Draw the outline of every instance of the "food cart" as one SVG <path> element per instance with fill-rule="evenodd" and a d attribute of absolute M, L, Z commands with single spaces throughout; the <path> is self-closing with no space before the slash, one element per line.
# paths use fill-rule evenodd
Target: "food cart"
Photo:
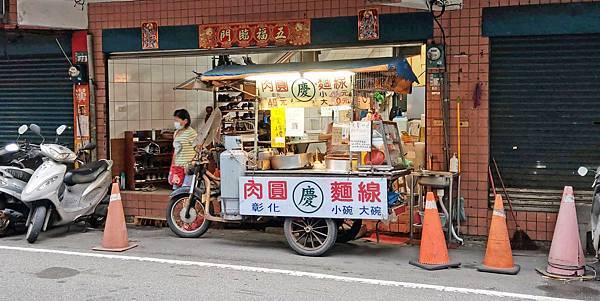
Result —
<path fill-rule="evenodd" d="M 285 236 L 290 247 L 301 255 L 319 256 L 325 253 L 338 241 L 348 241 L 355 237 L 363 220 L 385 221 L 389 218 L 392 207 L 401 203 L 399 183 L 405 183 L 403 177 L 410 173 L 409 163 L 405 159 L 400 135 L 396 123 L 382 120 L 379 111 L 385 104 L 386 93 L 410 93 L 413 82 L 418 80 L 406 60 L 401 58 L 371 59 L 261 65 L 235 65 L 221 66 L 198 76 L 196 80 L 187 84 L 209 90 L 243 93 L 243 102 L 238 95 L 234 99 L 236 106 L 224 106 L 223 115 L 249 108 L 253 109 L 254 127 L 249 140 L 242 135 L 227 135 L 223 137 L 224 150 L 205 150 L 189 169 L 194 176 L 192 187 L 185 187 L 173 192 L 167 215 L 168 224 L 175 233 L 183 237 L 198 237 L 205 233 L 211 222 L 252 223 L 267 223 L 278 222 L 283 225 Z M 313 120 L 306 117 L 304 110 L 309 109 L 319 112 L 322 122 L 319 133 L 306 134 L 305 124 Z M 218 174 L 207 169 L 212 152 L 212 158 L 218 158 Z"/>

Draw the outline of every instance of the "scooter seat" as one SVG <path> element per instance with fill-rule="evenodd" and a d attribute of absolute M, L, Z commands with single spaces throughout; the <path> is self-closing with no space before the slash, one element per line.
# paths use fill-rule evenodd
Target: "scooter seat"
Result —
<path fill-rule="evenodd" d="M 103 160 L 99 161 L 93 162 L 76 169 L 69 171 L 65 174 L 64 183 L 68 186 L 72 186 L 77 184 L 81 184 L 90 183 L 96 180 L 101 173 L 107 170 L 108 166 L 107 162 Z"/>

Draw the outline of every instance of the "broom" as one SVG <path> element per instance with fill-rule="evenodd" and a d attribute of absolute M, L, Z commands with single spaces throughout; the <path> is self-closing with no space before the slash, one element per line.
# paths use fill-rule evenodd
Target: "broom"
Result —
<path fill-rule="evenodd" d="M 508 203 L 511 214 L 516 226 L 516 229 L 510 241 L 513 250 L 536 250 L 539 248 L 532 239 L 528 235 L 525 231 L 521 229 L 520 224 L 517 220 L 512 204 L 512 200 L 511 200 L 504 183 L 502 178 L 495 158 L 492 158 L 495 168 L 497 174 L 503 189 L 504 194 Z M 493 190 L 495 196 L 496 192 L 492 174 L 491 167 L 488 167 L 488 172 Z"/>

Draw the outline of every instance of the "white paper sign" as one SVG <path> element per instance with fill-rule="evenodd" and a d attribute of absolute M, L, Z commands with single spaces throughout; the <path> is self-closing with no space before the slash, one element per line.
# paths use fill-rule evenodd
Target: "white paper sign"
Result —
<path fill-rule="evenodd" d="M 352 152 L 371 151 L 371 121 L 353 121 L 350 127 L 350 151 Z"/>
<path fill-rule="evenodd" d="M 331 117 L 333 112 L 337 112 L 345 110 L 350 110 L 352 109 L 351 106 L 322 106 L 321 109 L 321 116 L 326 117 Z"/>
<path fill-rule="evenodd" d="M 388 218 L 387 193 L 387 180 L 383 178 L 371 178 L 329 177 L 325 178 L 313 177 L 240 177 L 239 185 L 240 199 L 240 214 L 245 215 L 304 217 L 359 219 L 384 220 Z"/>
<path fill-rule="evenodd" d="M 300 137 L 304 136 L 304 108 L 286 108 L 286 114 L 285 112 L 286 120 L 286 137 Z"/>

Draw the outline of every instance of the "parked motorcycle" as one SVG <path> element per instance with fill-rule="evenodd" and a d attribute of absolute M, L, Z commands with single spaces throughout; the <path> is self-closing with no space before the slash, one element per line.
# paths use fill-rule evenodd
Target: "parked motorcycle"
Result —
<path fill-rule="evenodd" d="M 28 125 L 22 125 L 18 130 L 18 135 L 15 143 L 8 144 L 0 152 L 0 161 L 4 165 L 0 167 L 0 235 L 8 235 L 16 233 L 23 233 L 26 226 L 27 217 L 29 213 L 29 209 L 21 200 L 21 193 L 35 171 L 29 167 L 35 168 L 41 164 L 41 153 L 38 145 L 32 144 L 27 141 L 23 143 L 20 140 L 21 136 L 28 130 Z M 65 131 L 66 126 L 62 125 L 56 131 L 57 136 L 56 141 L 58 141 L 58 137 Z"/>
<path fill-rule="evenodd" d="M 593 191 L 590 226 L 591 226 L 591 233 L 592 245 L 594 250 L 596 254 L 595 256 L 600 259 L 600 166 L 595 171 L 594 181 L 592 185 Z M 586 176 L 589 172 L 588 168 L 584 167 L 580 167 L 578 170 L 578 174 L 581 176 Z"/>
<path fill-rule="evenodd" d="M 29 243 L 35 242 L 42 231 L 46 231 L 51 226 L 59 226 L 71 224 L 83 221 L 93 224 L 105 217 L 110 196 L 112 160 L 101 160 L 87 164 L 79 168 L 67 171 L 67 165 L 78 161 L 83 152 L 94 149 L 95 145 L 90 143 L 81 148 L 77 154 L 68 148 L 57 144 L 47 144 L 38 125 L 32 124 L 29 128 L 33 133 L 41 137 L 43 141 L 40 145 L 40 151 L 45 158 L 43 164 L 36 169 L 30 180 L 25 187 L 22 194 L 22 201 L 30 208 L 26 238 Z"/>

